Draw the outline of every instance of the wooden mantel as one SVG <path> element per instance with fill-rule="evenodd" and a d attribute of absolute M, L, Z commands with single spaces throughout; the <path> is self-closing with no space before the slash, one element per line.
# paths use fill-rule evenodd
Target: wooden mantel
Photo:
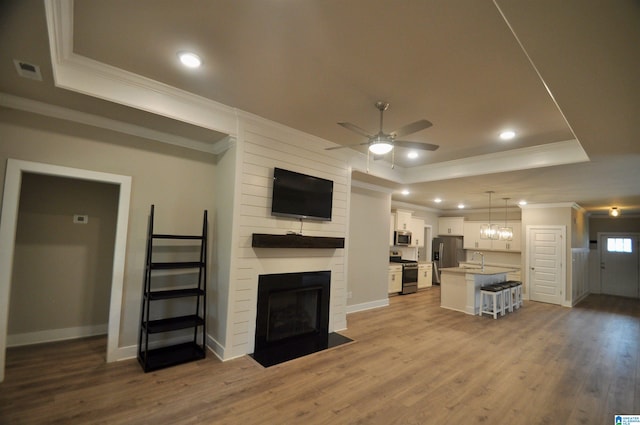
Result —
<path fill-rule="evenodd" d="M 252 233 L 252 247 L 257 248 L 320 248 L 329 249 L 344 248 L 346 239 L 338 237 L 328 237 L 308 236 L 293 234 L 288 234 L 282 235 L 272 234 Z"/>

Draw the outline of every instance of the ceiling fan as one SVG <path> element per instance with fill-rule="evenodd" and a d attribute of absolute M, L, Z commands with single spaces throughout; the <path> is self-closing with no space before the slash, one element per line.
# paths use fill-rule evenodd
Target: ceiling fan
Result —
<path fill-rule="evenodd" d="M 431 122 L 425 119 L 420 120 L 406 125 L 390 133 L 383 132 L 383 113 L 389 108 L 389 103 L 381 101 L 377 101 L 374 106 L 380 111 L 380 128 L 378 133 L 374 135 L 369 135 L 366 131 L 359 127 L 348 122 L 339 122 L 338 124 L 350 130 L 368 138 L 367 142 L 349 145 L 326 148 L 326 150 L 331 150 L 360 145 L 369 145 L 369 151 L 375 155 L 383 155 L 391 151 L 394 146 L 433 151 L 439 148 L 438 145 L 422 142 L 397 140 L 397 137 L 402 137 L 433 126 Z"/>

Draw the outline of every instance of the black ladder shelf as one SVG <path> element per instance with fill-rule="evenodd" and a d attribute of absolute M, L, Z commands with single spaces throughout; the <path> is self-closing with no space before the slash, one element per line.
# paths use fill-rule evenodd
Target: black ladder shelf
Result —
<path fill-rule="evenodd" d="M 187 362 L 205 358 L 206 354 L 206 269 L 207 247 L 207 213 L 205 209 L 201 235 L 154 234 L 154 205 L 151 205 L 147 239 L 144 286 L 143 288 L 138 350 L 138 360 L 145 372 L 161 369 Z M 199 243 L 200 253 L 198 261 L 164 262 L 154 262 L 154 243 L 160 240 L 191 240 Z M 154 289 L 154 270 L 181 270 L 186 271 L 197 271 L 197 281 L 185 288 L 181 285 L 180 289 Z M 169 300 L 178 298 L 191 299 L 191 314 L 174 317 L 151 318 L 152 305 L 158 305 L 160 309 L 163 303 L 158 301 Z M 188 332 L 190 328 L 194 333 L 185 335 L 173 336 L 172 339 L 180 342 L 150 341 L 150 335 L 179 331 Z"/>

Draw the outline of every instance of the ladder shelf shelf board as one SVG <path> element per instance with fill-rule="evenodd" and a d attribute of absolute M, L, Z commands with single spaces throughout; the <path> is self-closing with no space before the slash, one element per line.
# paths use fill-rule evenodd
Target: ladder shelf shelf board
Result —
<path fill-rule="evenodd" d="M 151 205 L 147 238 L 144 284 L 143 288 L 138 350 L 138 360 L 145 373 L 191 361 L 206 358 L 206 315 L 207 239 L 208 229 L 207 210 L 203 214 L 202 235 L 187 235 L 157 234 L 153 233 L 154 221 L 154 205 Z M 159 240 L 187 240 L 199 250 L 199 258 L 195 261 L 154 261 L 154 250 Z M 177 277 L 187 279 L 173 289 L 165 280 L 161 286 L 155 279 L 168 276 L 153 274 L 159 270 L 183 270 Z M 182 299 L 180 306 L 183 316 L 162 317 L 163 308 L 176 299 Z M 181 332 L 179 337 L 172 336 L 171 340 L 178 339 L 181 343 L 166 343 L 161 346 L 162 341 L 150 341 L 150 335 L 167 333 L 170 332 Z M 166 255 L 172 249 L 176 249 L 176 256 L 184 245 L 173 245 L 166 241 L 169 245 L 162 245 L 162 254 Z M 184 270 L 190 270 L 186 276 Z"/>

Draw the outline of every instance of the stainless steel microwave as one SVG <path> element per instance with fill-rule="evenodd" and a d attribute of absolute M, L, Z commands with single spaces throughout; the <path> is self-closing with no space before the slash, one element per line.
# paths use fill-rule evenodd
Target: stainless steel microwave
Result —
<path fill-rule="evenodd" d="M 394 231 L 394 245 L 397 246 L 407 246 L 411 245 L 411 240 L 412 236 L 411 232 L 407 231 Z"/>

